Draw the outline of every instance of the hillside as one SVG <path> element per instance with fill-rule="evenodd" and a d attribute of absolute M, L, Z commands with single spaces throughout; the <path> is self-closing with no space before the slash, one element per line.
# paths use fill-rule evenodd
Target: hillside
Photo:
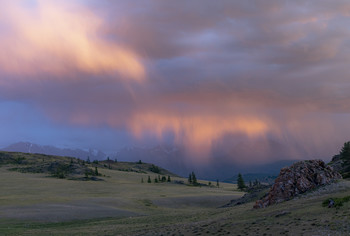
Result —
<path fill-rule="evenodd" d="M 238 200 L 246 193 L 237 191 L 236 185 L 228 183 L 220 183 L 220 187 L 204 185 L 209 181 L 199 180 L 203 185 L 197 187 L 186 184 L 187 180 L 173 175 L 170 182 L 155 183 L 158 174 L 149 170 L 153 164 L 115 162 L 111 160 L 88 164 L 75 158 L 19 153 L 0 152 L 0 179 L 4 180 L 1 185 L 0 212 L 0 235 L 345 235 L 349 232 L 350 208 L 350 181 L 342 180 L 330 185 L 326 185 L 298 196 L 291 200 L 262 209 L 253 209 L 256 197 L 247 198 L 243 201 Z M 92 176 L 102 181 L 73 181 L 68 179 L 82 180 L 76 172 L 71 172 L 63 179 L 50 177 L 51 173 L 46 171 L 52 163 L 72 166 L 77 170 L 86 168 L 94 171 L 96 166 L 100 175 Z M 330 198 L 343 202 L 337 208 L 327 208 L 322 205 Z M 151 183 L 147 183 L 147 176 L 151 176 Z M 231 202 L 240 204 L 230 204 L 226 208 L 221 208 Z M 165 175 L 165 170 L 160 168 L 161 173 Z M 34 169 L 42 172 L 31 173 Z"/>
<path fill-rule="evenodd" d="M 110 160 L 100 161 L 93 161 L 93 162 L 81 160 L 73 157 L 67 157 L 39 154 L 0 151 L 0 165 L 10 165 L 9 170 L 22 172 L 25 173 L 44 173 L 54 177 L 81 180 L 98 180 L 99 173 L 95 173 L 100 169 L 106 169 L 130 172 L 157 174 L 162 175 L 176 176 L 176 175 L 162 168 L 152 164 L 139 162 L 135 163 L 131 162 L 119 162 Z"/>
<path fill-rule="evenodd" d="M 264 173 L 249 173 L 247 174 L 242 174 L 242 176 L 245 182 L 245 184 L 249 185 L 249 182 L 253 182 L 258 181 L 264 184 L 272 184 L 276 178 L 278 176 Z M 224 182 L 231 183 L 235 183 L 236 185 L 237 181 L 238 175 L 234 175 L 234 176 L 223 181 Z"/>

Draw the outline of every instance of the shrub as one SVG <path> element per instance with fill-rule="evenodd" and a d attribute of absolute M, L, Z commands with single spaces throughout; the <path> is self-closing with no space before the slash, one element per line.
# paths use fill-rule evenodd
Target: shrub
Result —
<path fill-rule="evenodd" d="M 159 167 L 152 164 L 152 166 L 148 169 L 151 171 L 155 173 L 160 173 L 160 171 Z"/>
<path fill-rule="evenodd" d="M 347 197 L 339 198 L 329 198 L 323 201 L 322 204 L 323 207 L 327 207 L 328 206 L 330 201 L 333 200 L 334 202 L 334 207 L 338 208 L 344 205 L 343 204 L 343 203 L 348 202 L 350 201 L 350 196 L 345 196 Z"/>

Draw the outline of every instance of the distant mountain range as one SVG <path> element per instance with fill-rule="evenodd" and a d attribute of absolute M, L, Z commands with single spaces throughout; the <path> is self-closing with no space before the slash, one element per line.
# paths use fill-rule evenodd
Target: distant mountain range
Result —
<path fill-rule="evenodd" d="M 28 142 L 18 142 L 1 149 L 2 151 L 15 152 L 35 153 L 42 154 L 62 156 L 74 157 L 85 160 L 89 157 L 91 161 L 96 159 L 97 160 L 103 160 L 107 158 L 105 153 L 99 150 L 90 149 L 86 151 L 81 149 L 77 149 L 59 148 L 52 146 L 43 146 L 36 144 L 35 144 Z"/>

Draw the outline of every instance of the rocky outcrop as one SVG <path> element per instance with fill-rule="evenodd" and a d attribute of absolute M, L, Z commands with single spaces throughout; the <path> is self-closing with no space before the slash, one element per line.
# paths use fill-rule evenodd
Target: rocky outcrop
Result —
<path fill-rule="evenodd" d="M 335 180 L 343 178 L 338 172 L 334 171 L 332 167 L 328 166 L 321 160 L 309 160 L 307 161 L 301 161 L 294 164 L 292 166 L 281 169 L 280 173 L 270 191 L 265 197 L 260 200 L 258 200 L 254 206 L 254 208 L 264 208 L 270 205 L 285 201 L 292 199 L 296 195 L 304 193 L 309 190 L 316 188 L 317 186 L 329 184 Z"/>

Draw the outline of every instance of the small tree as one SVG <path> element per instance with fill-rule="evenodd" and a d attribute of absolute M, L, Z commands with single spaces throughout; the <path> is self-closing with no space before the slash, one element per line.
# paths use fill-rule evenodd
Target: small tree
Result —
<path fill-rule="evenodd" d="M 194 172 L 192 172 L 191 176 L 192 174 L 192 183 L 193 185 L 197 185 L 198 184 L 196 176 Z"/>
<path fill-rule="evenodd" d="M 140 160 L 136 163 L 138 164 L 142 164 L 142 161 Z"/>
<path fill-rule="evenodd" d="M 148 177 L 148 181 L 146 182 L 151 183 L 151 179 L 149 175 Z"/>
<path fill-rule="evenodd" d="M 208 186 L 211 186 L 212 184 L 210 180 L 208 183 Z"/>
<path fill-rule="evenodd" d="M 95 167 L 95 175 L 98 176 L 99 174 L 97 167 Z"/>
<path fill-rule="evenodd" d="M 219 180 L 217 178 L 217 184 L 216 184 L 218 188 L 219 186 Z"/>
<path fill-rule="evenodd" d="M 159 178 L 155 177 L 154 182 L 157 183 L 158 183 L 158 179 Z"/>
<path fill-rule="evenodd" d="M 192 176 L 193 175 L 189 174 L 188 181 L 190 183 L 192 183 Z"/>
<path fill-rule="evenodd" d="M 340 152 L 341 158 L 346 159 L 350 158 L 350 140 L 349 142 L 345 142 Z"/>
<path fill-rule="evenodd" d="M 168 174 L 167 182 L 171 182 L 170 174 L 169 176 Z"/>
<path fill-rule="evenodd" d="M 141 179 L 141 183 L 144 183 L 144 179 L 142 177 Z"/>
<path fill-rule="evenodd" d="M 89 156 L 88 155 L 86 163 L 89 164 L 91 163 Z"/>
<path fill-rule="evenodd" d="M 343 171 L 342 169 L 343 177 L 345 178 L 349 178 L 350 176 L 350 140 L 349 142 L 345 142 L 340 152 L 341 159 L 343 160 L 343 165 L 342 163 Z"/>
<path fill-rule="evenodd" d="M 243 178 L 240 172 L 238 175 L 237 181 L 238 189 L 242 190 L 246 188 Z"/>

